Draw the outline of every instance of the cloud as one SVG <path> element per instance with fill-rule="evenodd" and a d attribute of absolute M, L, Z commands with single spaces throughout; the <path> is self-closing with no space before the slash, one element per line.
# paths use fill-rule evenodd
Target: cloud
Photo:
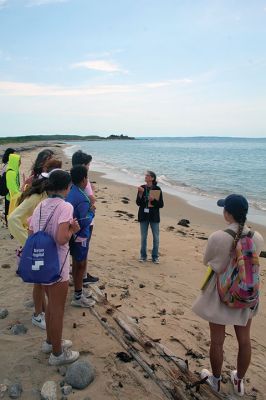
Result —
<path fill-rule="evenodd" d="M 31 83 L 8 81 L 0 81 L 0 96 L 15 96 L 38 97 L 57 97 L 62 96 L 66 97 L 93 96 L 108 94 L 131 93 L 148 90 L 154 90 L 165 87 L 170 87 L 176 85 L 187 85 L 192 83 L 192 80 L 188 79 L 182 79 L 178 80 L 169 80 L 156 82 L 122 85 L 106 85 L 84 86 L 74 87 L 51 85 L 46 85 Z"/>
<path fill-rule="evenodd" d="M 101 60 L 89 60 L 87 61 L 79 62 L 71 64 L 71 68 L 75 69 L 76 68 L 82 68 L 104 72 L 121 72 L 126 73 L 126 71 L 121 68 L 117 63 L 111 61 Z"/>
<path fill-rule="evenodd" d="M 27 4 L 28 7 L 39 6 L 50 4 L 59 3 L 65 3 L 69 1 L 70 0 L 29 0 L 29 2 Z"/>

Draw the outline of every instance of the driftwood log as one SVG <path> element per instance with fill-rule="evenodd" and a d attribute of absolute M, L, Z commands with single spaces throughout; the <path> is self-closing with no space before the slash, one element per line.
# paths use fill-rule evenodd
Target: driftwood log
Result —
<path fill-rule="evenodd" d="M 90 309 L 92 313 L 106 330 L 116 339 L 127 353 L 136 360 L 136 361 L 154 382 L 162 391 L 167 399 L 174 400 L 185 400 L 194 399 L 201 400 L 205 399 L 212 400 L 222 399 L 225 397 L 213 392 L 205 382 L 205 380 L 199 380 L 195 374 L 189 371 L 188 361 L 177 356 L 169 349 L 158 341 L 153 339 L 144 333 L 134 321 L 115 306 L 108 301 L 106 293 L 104 293 L 94 284 L 95 298 L 99 304 L 99 312 L 94 308 Z M 105 316 L 100 315 L 100 308 L 109 315 L 108 319 L 115 322 L 115 326 L 111 325 Z"/>

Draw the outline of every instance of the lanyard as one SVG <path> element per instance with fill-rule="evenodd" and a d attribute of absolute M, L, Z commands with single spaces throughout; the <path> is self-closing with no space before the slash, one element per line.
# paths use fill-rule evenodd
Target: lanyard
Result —
<path fill-rule="evenodd" d="M 145 189 L 145 194 L 146 208 L 148 208 L 149 202 L 149 195 L 151 188 L 152 187 L 148 187 L 146 184 Z"/>
<path fill-rule="evenodd" d="M 91 203 L 90 199 L 84 190 L 83 190 L 79 187 L 78 186 L 78 190 L 85 196 L 89 203 Z"/>

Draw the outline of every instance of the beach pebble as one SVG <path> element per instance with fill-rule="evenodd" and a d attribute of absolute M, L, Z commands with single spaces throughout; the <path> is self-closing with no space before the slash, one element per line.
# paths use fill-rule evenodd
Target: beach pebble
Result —
<path fill-rule="evenodd" d="M 53 381 L 46 381 L 43 386 L 41 390 L 41 399 L 44 400 L 57 400 L 57 387 L 55 382 Z"/>
<path fill-rule="evenodd" d="M 0 319 L 2 319 L 6 318 L 8 314 L 8 310 L 3 308 L 0 308 Z"/>
<path fill-rule="evenodd" d="M 8 385 L 4 384 L 0 384 L 0 397 L 2 397 L 2 394 L 6 392 L 8 389 Z"/>
<path fill-rule="evenodd" d="M 83 389 L 89 385 L 94 379 L 95 378 L 95 374 L 94 367 L 87 361 L 77 361 L 71 365 L 68 369 L 65 377 L 65 381 L 74 388 L 77 389 Z"/>
<path fill-rule="evenodd" d="M 187 219 L 182 219 L 176 224 L 179 225 L 180 225 L 184 227 L 189 227 L 190 221 Z"/>
<path fill-rule="evenodd" d="M 62 394 L 66 396 L 72 393 L 72 386 L 68 385 L 66 385 L 61 388 Z"/>
<path fill-rule="evenodd" d="M 22 387 L 21 383 L 13 383 L 15 384 L 11 384 L 8 389 L 8 394 L 10 398 L 15 399 L 20 397 L 22 392 Z"/>
<path fill-rule="evenodd" d="M 24 324 L 18 323 L 20 324 L 16 324 L 12 326 L 11 331 L 14 335 L 26 334 L 27 330 L 28 330 L 25 326 Z"/>
<path fill-rule="evenodd" d="M 139 284 L 139 288 L 145 288 L 145 284 L 141 283 Z"/>

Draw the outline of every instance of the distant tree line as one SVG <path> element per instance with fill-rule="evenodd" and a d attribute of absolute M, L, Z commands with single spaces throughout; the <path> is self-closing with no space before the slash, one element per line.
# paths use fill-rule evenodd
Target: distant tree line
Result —
<path fill-rule="evenodd" d="M 135 138 L 124 135 L 120 134 L 122 135 L 111 135 L 107 137 L 107 138 L 96 135 L 85 136 L 75 135 L 32 135 L 12 137 L 6 137 L 0 138 L 0 144 L 15 143 L 22 143 L 36 141 L 84 141 L 107 140 L 131 140 L 135 139 Z"/>

